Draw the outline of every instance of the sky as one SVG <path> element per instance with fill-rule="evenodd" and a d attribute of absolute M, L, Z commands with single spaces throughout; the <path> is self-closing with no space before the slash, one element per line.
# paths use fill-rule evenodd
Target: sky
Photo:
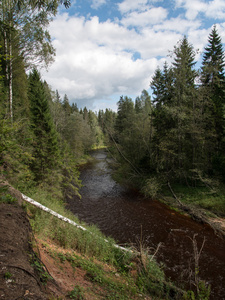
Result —
<path fill-rule="evenodd" d="M 127 96 L 135 100 L 144 88 L 151 94 L 150 85 L 151 79 L 157 67 L 161 68 L 166 60 L 171 65 L 171 53 L 179 41 L 186 35 L 190 44 L 196 49 L 196 66 L 201 66 L 201 55 L 208 43 L 208 37 L 215 23 L 223 43 L 225 43 L 225 0 L 125 0 L 72 0 L 69 10 L 60 5 L 58 13 L 51 23 L 48 29 L 52 38 L 52 43 L 56 50 L 55 62 L 47 70 L 42 71 L 42 77 L 54 91 L 57 90 L 62 98 L 67 95 L 71 104 L 76 102 L 79 108 L 86 107 L 94 111 L 109 108 L 116 111 L 120 96 Z"/>

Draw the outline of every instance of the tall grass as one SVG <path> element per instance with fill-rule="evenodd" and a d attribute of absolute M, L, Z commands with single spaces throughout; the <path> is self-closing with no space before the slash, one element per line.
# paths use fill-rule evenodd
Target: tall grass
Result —
<path fill-rule="evenodd" d="M 29 204 L 26 204 L 27 209 L 31 219 L 31 224 L 34 232 L 44 238 L 49 238 L 56 242 L 59 246 L 76 250 L 83 254 L 94 257 L 100 260 L 115 264 L 121 264 L 121 259 L 124 261 L 129 260 L 132 254 L 128 252 L 124 252 L 114 247 L 115 241 L 111 238 L 107 238 L 108 243 L 105 241 L 105 237 L 96 226 L 85 226 L 89 231 L 84 231 L 70 224 L 66 223 L 51 215 Z M 29 196 L 36 201 L 42 204 L 77 223 L 82 225 L 76 216 L 75 216 L 65 208 L 65 204 L 59 196 L 52 196 L 52 193 L 43 189 L 38 189 L 38 188 L 29 192 Z M 118 260 L 120 256 L 120 262 Z"/>

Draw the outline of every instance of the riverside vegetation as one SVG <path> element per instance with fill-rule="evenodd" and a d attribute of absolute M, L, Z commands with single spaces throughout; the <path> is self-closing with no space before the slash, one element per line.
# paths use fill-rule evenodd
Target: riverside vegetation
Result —
<path fill-rule="evenodd" d="M 153 92 L 153 100 L 145 89 L 135 101 L 124 95 L 119 99 L 117 113 L 109 109 L 95 113 L 87 108 L 79 109 L 75 103 L 71 105 L 67 96 L 61 98 L 57 90 L 53 92 L 47 83 L 42 80 L 38 68 L 41 62 L 47 66 L 53 60 L 54 52 L 47 26 L 52 16 L 57 13 L 58 1 L 51 7 L 47 7 L 47 2 L 25 1 L 12 1 L 2 1 L 0 11 L 3 18 L 0 24 L 1 29 L 0 42 L 0 164 L 1 178 L 5 179 L 18 190 L 62 214 L 68 217 L 68 213 L 64 208 L 64 198 L 76 194 L 79 198 L 79 189 L 82 184 L 79 179 L 78 164 L 88 158 L 89 149 L 107 146 L 116 162 L 115 178 L 137 188 L 148 197 L 156 197 L 168 200 L 172 197 L 180 203 L 184 202 L 193 207 L 201 207 L 222 218 L 225 214 L 224 188 L 225 152 L 225 120 L 224 116 L 225 96 L 225 79 L 224 72 L 225 62 L 221 39 L 214 25 L 210 34 L 200 70 L 195 70 L 195 52 L 185 36 L 172 51 L 173 62 L 170 67 L 166 62 L 163 69 L 157 68 L 150 84 Z M 89 236 L 67 225 L 62 226 L 60 221 L 51 218 L 37 209 L 27 206 L 34 232 L 57 241 L 60 246 L 73 248 L 85 254 L 113 264 L 128 277 L 133 263 L 129 255 L 112 248 L 112 242 L 105 244 L 100 232 L 95 228 L 96 234 Z M 123 298 L 129 297 L 131 292 L 135 294 L 148 292 L 162 298 L 175 296 L 177 289 L 166 283 L 162 269 L 152 260 L 145 264 L 134 264 L 138 271 L 137 280 L 131 284 L 132 288 L 116 287 L 99 275 L 100 281 L 113 289 L 126 291 Z M 200 292 L 208 290 L 199 286 L 195 295 L 193 291 L 184 297 L 201 299 Z M 11 201 L 5 190 L 1 189 L 1 201 Z M 77 286 L 70 296 L 83 293 Z M 85 264 L 86 269 L 91 268 Z"/>

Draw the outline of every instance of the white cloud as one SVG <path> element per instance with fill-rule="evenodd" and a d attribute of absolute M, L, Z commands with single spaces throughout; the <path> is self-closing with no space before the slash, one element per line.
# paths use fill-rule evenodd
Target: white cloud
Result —
<path fill-rule="evenodd" d="M 198 29 L 201 25 L 201 24 L 200 20 L 192 21 L 180 18 L 182 17 L 180 16 L 176 17 L 178 18 L 173 18 L 165 20 L 163 23 L 155 25 L 154 28 L 154 30 L 159 31 L 167 31 L 176 32 L 184 35 L 185 34 L 191 30 Z"/>
<path fill-rule="evenodd" d="M 141 12 L 134 11 L 126 15 L 121 21 L 122 24 L 128 27 L 128 26 L 132 26 L 141 27 L 148 26 L 153 24 L 157 24 L 162 22 L 166 19 L 168 12 L 167 14 L 167 10 L 161 7 L 157 7 L 159 8 L 151 8 L 145 11 Z"/>
<path fill-rule="evenodd" d="M 109 95 L 121 93 L 140 93 L 142 89 L 148 88 L 151 74 L 154 72 L 159 62 L 154 57 L 150 55 L 145 60 L 139 59 L 135 61 L 132 59 L 133 51 L 126 51 L 133 47 L 134 39 L 139 42 L 138 50 L 144 47 L 141 37 L 135 31 L 131 31 L 111 22 L 99 23 L 97 16 L 87 21 L 79 17 L 68 18 L 67 13 L 57 17 L 50 27 L 50 32 L 54 39 L 53 43 L 56 49 L 56 60 L 48 72 L 43 75 L 48 83 L 60 91 L 62 95 L 66 93 L 70 100 L 86 103 L 90 103 L 97 99 L 107 99 Z M 143 35 L 145 42 L 145 47 L 149 48 L 149 44 Z M 145 56 L 144 52 L 142 51 L 143 56 Z"/>
<path fill-rule="evenodd" d="M 97 9 L 103 5 L 106 4 L 106 0 L 92 0 L 92 3 L 91 8 L 96 9 Z"/>
<path fill-rule="evenodd" d="M 146 5 L 147 5 L 149 1 L 147 0 L 124 0 L 124 1 L 118 4 L 119 11 L 123 14 L 128 12 L 135 11 L 135 10 L 142 11 L 146 9 Z"/>
<path fill-rule="evenodd" d="M 208 6 L 206 12 L 206 16 L 209 17 L 216 19 L 219 19 L 224 20 L 225 18 L 225 1 L 223 0 L 213 0 L 215 1 L 211 1 Z"/>
<path fill-rule="evenodd" d="M 125 0 L 118 5 L 122 15 L 121 21 L 108 20 L 100 23 L 98 16 L 88 18 L 76 16 L 70 16 L 66 13 L 57 16 L 50 26 L 50 33 L 53 38 L 53 43 L 56 49 L 56 61 L 50 68 L 48 73 L 43 73 L 44 78 L 54 89 L 58 89 L 61 95 L 67 94 L 71 102 L 76 102 L 82 107 L 86 106 L 92 109 L 98 108 L 115 107 L 115 102 L 119 100 L 120 95 L 139 95 L 142 89 L 148 89 L 150 80 L 157 66 L 162 66 L 165 60 L 169 61 L 168 53 L 185 34 L 192 45 L 202 51 L 207 43 L 207 37 L 212 28 L 203 28 L 201 19 L 195 19 L 199 13 L 209 14 L 209 7 L 216 13 L 218 9 L 223 7 L 223 3 L 219 0 L 208 2 L 200 0 L 176 0 L 176 8 L 184 7 L 187 16 L 174 14 L 169 18 L 169 10 L 162 7 L 152 7 L 155 1 L 141 0 Z M 225 23 L 218 23 L 217 27 L 221 37 L 225 40 Z M 108 0 L 93 0 L 92 4 L 97 8 L 107 2 Z M 137 52 L 139 59 L 134 59 Z"/>
<path fill-rule="evenodd" d="M 197 17 L 200 13 L 205 14 L 206 17 L 216 19 L 224 19 L 225 17 L 225 1 L 223 0 L 214 0 L 210 1 L 196 0 L 176 0 L 176 7 L 182 7 L 186 10 L 186 14 L 185 14 L 187 19 L 192 20 L 196 19 Z"/>

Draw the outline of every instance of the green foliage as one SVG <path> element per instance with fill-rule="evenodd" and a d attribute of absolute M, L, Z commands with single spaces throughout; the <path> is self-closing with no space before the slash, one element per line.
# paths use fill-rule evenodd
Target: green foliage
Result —
<path fill-rule="evenodd" d="M 37 208 L 28 205 L 30 212 L 32 215 L 31 223 L 34 231 L 40 235 L 47 236 L 51 238 L 56 241 L 60 246 L 65 247 L 70 247 L 78 250 L 84 254 L 97 257 L 102 260 L 112 262 L 117 261 L 115 257 L 117 254 L 117 249 L 113 247 L 114 242 L 111 238 L 108 243 L 105 242 L 105 238 L 101 232 L 94 226 L 89 227 L 89 230 L 91 233 L 81 230 L 67 223 L 62 223 L 62 221 Z M 65 210 L 63 201 L 59 197 L 60 195 L 54 197 L 54 191 L 44 191 L 42 187 L 38 188 L 29 193 L 32 198 L 60 214 L 69 218 L 79 224 L 79 222 L 75 216 L 71 213 Z"/>
<path fill-rule="evenodd" d="M 155 198 L 159 192 L 161 188 L 161 184 L 158 178 L 156 178 L 152 177 L 152 178 L 147 179 L 144 186 L 141 190 L 146 197 Z"/>
<path fill-rule="evenodd" d="M 204 281 L 200 281 L 198 287 L 198 291 L 196 295 L 193 291 L 188 291 L 183 295 L 182 299 L 187 300 L 209 300 L 210 298 L 210 286 L 207 286 Z"/>
<path fill-rule="evenodd" d="M 33 181 L 33 175 L 29 168 L 29 164 L 33 159 L 31 152 L 31 148 L 29 144 L 29 131 L 25 128 L 23 124 L 19 122 L 15 122 L 12 124 L 8 119 L 4 119 L 0 121 L 0 164 L 2 167 L 0 171 L 10 179 L 11 183 L 18 184 L 19 181 L 19 187 L 23 187 L 31 185 Z M 23 134 L 26 135 L 23 140 Z"/>
<path fill-rule="evenodd" d="M 34 174 L 37 181 L 41 181 L 47 178 L 50 172 L 55 169 L 59 166 L 59 157 L 58 138 L 53 123 L 48 102 L 46 95 L 44 86 L 40 78 L 40 75 L 35 68 L 29 76 L 29 97 L 31 105 L 31 125 L 35 138 L 33 141 L 34 153 L 33 151 L 34 160 L 32 164 L 32 169 Z"/>
<path fill-rule="evenodd" d="M 224 52 L 221 38 L 218 34 L 216 26 L 214 26 L 209 36 L 208 40 L 208 44 L 203 55 L 203 61 L 201 71 L 201 79 L 202 85 L 201 90 L 204 94 L 210 105 L 210 107 L 207 111 L 209 117 L 211 129 L 215 131 L 213 140 L 214 144 L 211 144 L 210 155 L 210 160 L 211 166 L 210 170 L 213 175 L 221 174 L 224 180 L 224 168 L 225 164 L 224 147 L 225 121 L 224 117 L 225 101 L 225 75 L 224 71 L 225 65 L 225 56 Z"/>
<path fill-rule="evenodd" d="M 77 284 L 71 292 L 70 291 L 68 295 L 70 299 L 79 300 L 85 299 L 84 294 L 84 289 L 78 285 Z"/>
<path fill-rule="evenodd" d="M 159 297 L 164 297 L 166 300 L 168 295 L 169 297 L 169 292 L 171 288 L 171 287 L 166 288 L 165 276 L 163 270 L 159 266 L 154 259 L 150 259 L 152 258 L 146 256 L 146 261 L 145 266 L 142 266 L 142 267 L 138 273 L 137 282 L 137 284 L 141 291 L 146 293 L 147 292 L 151 295 L 153 295 Z"/>
<path fill-rule="evenodd" d="M 5 280 L 6 279 L 9 279 L 13 276 L 12 273 L 11 273 L 8 271 L 6 271 L 4 275 Z"/>
<path fill-rule="evenodd" d="M 17 202 L 17 199 L 13 197 L 9 194 L 0 194 L 0 203 L 2 203 L 13 204 Z"/>
<path fill-rule="evenodd" d="M 224 113 L 225 101 L 224 93 L 225 79 L 224 72 L 225 62 L 221 39 L 218 35 L 216 28 L 214 27 L 209 37 L 209 44 L 203 56 L 203 64 L 201 72 L 202 85 L 196 85 L 198 74 L 195 68 L 195 51 L 185 36 L 174 48 L 172 65 L 170 68 L 166 62 L 163 69 L 157 68 L 151 82 L 151 86 L 153 93 L 153 99 L 152 104 L 146 91 L 140 96 L 135 99 L 135 108 L 131 98 L 121 97 L 118 103 L 118 112 L 115 124 L 114 140 L 115 148 L 119 152 L 115 156 L 120 165 L 118 170 L 126 170 L 123 178 L 129 178 L 130 183 L 140 187 L 145 194 L 151 197 L 155 197 L 161 185 L 167 185 L 167 181 L 195 187 L 204 184 L 208 185 L 207 181 L 224 180 L 225 159 L 224 152 L 225 140 L 224 136 L 225 132 Z M 148 108 L 142 104 L 149 98 Z"/>
<path fill-rule="evenodd" d="M 46 285 L 48 280 L 52 279 L 52 278 L 49 274 L 45 269 L 44 265 L 36 258 L 34 258 L 31 265 L 36 269 L 39 275 L 41 282 L 45 285 Z"/>
<path fill-rule="evenodd" d="M 221 216 L 225 216 L 225 188 L 222 184 L 213 188 L 202 185 L 202 184 L 195 187 L 189 187 L 185 185 L 177 184 L 172 184 L 172 188 L 177 197 L 182 201 L 182 203 L 186 204 L 194 208 L 200 208 L 208 210 L 217 215 Z M 162 193 L 167 197 L 171 197 L 171 192 L 167 189 L 163 188 Z"/>

